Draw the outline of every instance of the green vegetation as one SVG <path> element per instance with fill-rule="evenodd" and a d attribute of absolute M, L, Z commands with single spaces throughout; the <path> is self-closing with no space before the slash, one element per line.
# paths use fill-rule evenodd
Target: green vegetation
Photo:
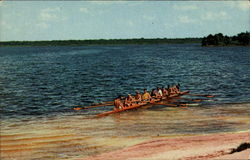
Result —
<path fill-rule="evenodd" d="M 248 32 L 242 32 L 235 36 L 230 37 L 221 33 L 220 33 L 213 35 L 211 34 L 206 37 L 202 38 L 178 38 L 174 39 L 162 38 L 146 39 L 142 38 L 138 39 L 110 39 L 88 40 L 62 40 L 42 41 L 0 41 L 0 47 L 9 46 L 77 46 L 98 45 L 113 45 L 134 44 L 175 44 L 196 43 L 201 43 L 203 47 L 204 46 L 217 46 L 238 45 L 250 45 L 250 33 Z"/>
<path fill-rule="evenodd" d="M 194 43 L 201 43 L 201 38 L 185 38 L 169 39 L 165 38 L 149 39 L 139 38 L 141 39 L 113 39 L 105 40 L 107 39 L 91 40 L 62 40 L 42 41 L 12 41 L 0 42 L 0 47 L 5 46 L 77 46 L 96 45 L 106 45 L 135 44 L 175 44 Z"/>
<path fill-rule="evenodd" d="M 236 36 L 234 36 L 230 37 L 225 35 L 225 36 L 221 33 L 220 33 L 213 35 L 211 34 L 206 37 L 205 36 L 202 40 L 202 46 L 219 46 L 236 45 L 250 45 L 250 33 L 248 32 L 244 32 L 240 33 Z"/>

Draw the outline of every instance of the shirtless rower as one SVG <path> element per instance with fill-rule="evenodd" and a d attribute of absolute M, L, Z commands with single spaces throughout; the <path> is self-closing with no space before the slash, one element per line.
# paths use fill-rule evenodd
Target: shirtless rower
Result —
<path fill-rule="evenodd" d="M 124 108 L 124 106 L 121 100 L 121 96 L 118 96 L 114 101 L 114 107 L 115 105 L 114 110 L 119 110 Z"/>
<path fill-rule="evenodd" d="M 131 94 L 127 94 L 129 95 L 127 96 L 124 103 L 125 107 L 131 106 L 134 101 L 134 97 L 131 96 Z"/>
<path fill-rule="evenodd" d="M 163 98 L 164 97 L 168 97 L 169 96 L 168 91 L 166 88 L 162 87 Z"/>
<path fill-rule="evenodd" d="M 180 85 L 179 82 L 176 86 L 177 92 L 180 93 L 181 92 L 180 89 Z"/>
<path fill-rule="evenodd" d="M 169 88 L 170 95 L 172 95 L 176 94 L 175 87 L 173 86 Z"/>
<path fill-rule="evenodd" d="M 139 91 L 136 91 L 135 100 L 138 104 L 139 103 L 142 101 L 142 96 Z"/>
<path fill-rule="evenodd" d="M 177 85 L 175 85 L 171 88 L 173 88 L 174 93 L 178 93 L 176 94 L 180 93 L 179 86 Z"/>
<path fill-rule="evenodd" d="M 159 98 L 160 96 L 159 91 L 158 93 L 158 88 L 153 88 L 155 89 L 152 89 L 150 96 L 153 98 Z"/>

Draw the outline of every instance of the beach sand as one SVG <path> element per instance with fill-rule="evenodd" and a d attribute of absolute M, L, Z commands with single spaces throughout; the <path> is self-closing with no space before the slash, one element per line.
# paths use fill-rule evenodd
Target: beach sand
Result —
<path fill-rule="evenodd" d="M 194 136 L 185 136 L 174 138 L 166 138 L 148 141 L 141 143 L 122 149 L 106 153 L 101 154 L 96 156 L 92 156 L 77 160 L 104 160 L 102 159 L 111 160 L 163 160 L 170 159 L 191 160 L 196 159 L 200 160 L 211 159 L 250 159 L 250 150 L 249 148 L 240 152 L 236 152 L 230 155 L 231 149 L 236 149 L 239 145 L 246 142 L 250 144 L 250 132 L 244 132 L 242 133 L 234 133 L 214 134 Z"/>
<path fill-rule="evenodd" d="M 45 160 L 49 159 L 68 160 L 99 160 L 121 160 L 125 159 L 136 160 L 145 159 L 143 160 L 190 159 L 233 159 L 241 157 L 247 159 L 249 154 L 249 149 L 232 154 L 228 154 L 232 148 L 237 148 L 241 143 L 250 142 L 250 116 L 250 103 L 242 104 L 230 104 L 214 106 L 190 107 L 186 108 L 174 107 L 155 106 L 151 108 L 148 107 L 100 118 L 83 115 L 61 115 L 46 117 L 24 117 L 21 119 L 5 119 L 1 121 L 0 140 L 0 160 L 7 160 L 11 159 L 18 160 Z"/>

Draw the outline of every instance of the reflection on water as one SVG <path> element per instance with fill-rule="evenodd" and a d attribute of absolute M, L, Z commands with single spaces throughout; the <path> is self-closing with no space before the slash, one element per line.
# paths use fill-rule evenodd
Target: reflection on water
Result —
<path fill-rule="evenodd" d="M 38 119 L 27 119 L 7 121 L 7 120 L 2 121 L 1 130 L 1 159 L 11 159 L 11 158 L 23 160 L 32 159 L 63 159 L 83 157 L 113 150 L 121 148 L 142 142 L 146 140 L 151 140 L 156 138 L 169 137 L 173 137 L 179 135 L 204 134 L 222 132 L 233 132 L 249 130 L 250 126 L 249 109 L 250 103 L 242 104 L 228 104 L 216 106 L 202 106 L 196 107 L 180 108 L 161 106 L 154 106 L 150 108 L 145 107 L 137 110 L 130 111 L 101 118 L 94 118 L 89 116 L 79 115 L 68 115 L 42 118 Z"/>

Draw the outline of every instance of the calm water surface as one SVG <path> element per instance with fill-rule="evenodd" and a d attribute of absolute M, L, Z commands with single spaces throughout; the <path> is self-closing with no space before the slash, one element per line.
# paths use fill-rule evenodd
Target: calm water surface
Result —
<path fill-rule="evenodd" d="M 206 48 L 193 44 L 183 45 L 136 45 L 102 46 L 64 47 L 8 47 L 0 48 L 0 89 L 1 139 L 1 159 L 66 159 L 86 156 L 121 148 L 154 138 L 182 135 L 245 131 L 250 129 L 249 106 L 250 98 L 249 94 L 250 88 L 250 47 L 212 47 Z M 113 100 L 117 95 L 125 95 L 144 88 L 150 89 L 154 87 L 171 85 L 180 82 L 182 90 L 189 90 L 193 93 L 217 95 L 213 100 L 200 102 L 198 106 L 193 106 L 186 108 L 180 108 L 161 106 L 146 106 L 141 109 L 98 119 L 92 117 L 97 113 L 110 110 L 112 106 L 87 110 L 75 111 L 71 109 L 76 106 L 87 106 L 95 103 Z M 186 98 L 195 98 L 187 95 Z"/>

